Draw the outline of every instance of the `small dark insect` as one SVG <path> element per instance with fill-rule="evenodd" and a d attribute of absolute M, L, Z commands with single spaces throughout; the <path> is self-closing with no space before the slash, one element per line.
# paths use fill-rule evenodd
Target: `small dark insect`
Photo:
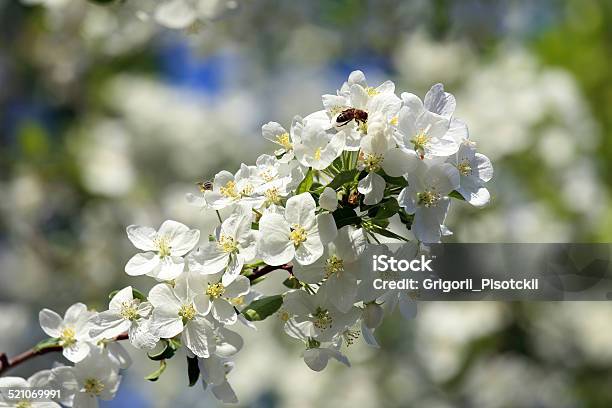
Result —
<path fill-rule="evenodd" d="M 199 188 L 202 193 L 206 191 L 213 190 L 213 183 L 210 181 L 204 181 L 202 182 L 198 182 L 197 184 Z"/>
<path fill-rule="evenodd" d="M 362 110 L 354 108 L 348 108 L 340 113 L 336 118 L 336 122 L 339 126 L 343 126 L 347 124 L 353 119 L 358 124 L 366 124 L 368 117 L 368 113 Z"/>

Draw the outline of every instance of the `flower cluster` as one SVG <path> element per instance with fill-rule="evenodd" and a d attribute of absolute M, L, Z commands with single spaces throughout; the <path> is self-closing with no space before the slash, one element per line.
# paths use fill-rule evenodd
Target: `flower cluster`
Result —
<path fill-rule="evenodd" d="M 47 309 L 40 312 L 40 325 L 51 338 L 39 347 L 59 347 L 75 367 L 59 366 L 45 373 L 45 378 L 66 390 L 61 403 L 67 406 L 87 406 L 94 398 L 112 399 L 120 380 L 120 370 L 130 365 L 128 356 L 117 340 L 128 339 L 133 346 L 148 351 L 149 358 L 160 362 L 160 368 L 147 379 L 156 380 L 179 348 L 185 347 L 190 386 L 199 380 L 222 402 L 238 401 L 226 377 L 233 366 L 230 358 L 240 350 L 244 341 L 231 327 L 239 323 L 254 329 L 254 322 L 274 315 L 283 322 L 286 334 L 304 343 L 303 360 L 314 371 L 324 370 L 331 358 L 349 366 L 344 350 L 362 336 L 366 343 L 377 348 L 374 332 L 385 316 L 397 307 L 405 318 L 414 318 L 417 303 L 403 290 L 376 291 L 372 286 L 371 270 L 360 266 L 369 248 L 384 242 L 400 242 L 406 257 L 414 256 L 428 244 L 438 242 L 451 231 L 444 225 L 452 197 L 479 207 L 488 204 L 490 197 L 485 185 L 494 172 L 487 157 L 477 152 L 465 123 L 453 116 L 456 99 L 439 84 L 433 86 L 422 100 L 410 92 L 396 96 L 394 83 L 387 81 L 376 87 L 369 86 L 363 73 L 356 70 L 334 95 L 323 95 L 323 109 L 304 117 L 295 117 L 288 130 L 273 121 L 262 126 L 263 136 L 277 146 L 273 155 L 262 154 L 253 165 L 242 164 L 237 172 L 220 171 L 211 182 L 199 183 L 200 191 L 187 197 L 192 204 L 218 213 L 220 222 L 213 235 L 201 241 L 200 232 L 175 221 L 165 221 L 158 230 L 142 226 L 127 227 L 128 239 L 141 251 L 128 261 L 124 271 L 131 276 L 145 275 L 158 282 L 146 296 L 130 286 L 111 294 L 108 310 L 96 313 L 79 304 L 70 307 L 63 318 Z M 289 272 L 285 293 L 264 296 L 251 288 L 268 273 L 278 268 Z M 222 221 L 221 209 L 232 214 Z"/>

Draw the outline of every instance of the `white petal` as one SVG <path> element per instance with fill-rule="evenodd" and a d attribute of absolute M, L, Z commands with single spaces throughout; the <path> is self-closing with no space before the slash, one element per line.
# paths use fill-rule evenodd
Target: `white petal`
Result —
<path fill-rule="evenodd" d="M 295 250 L 295 257 L 296 261 L 303 265 L 307 265 L 312 263 L 321 257 L 324 251 L 323 245 L 320 238 L 318 233 L 318 229 L 315 227 L 314 229 L 308 232 L 306 241 L 300 244 Z"/>
<path fill-rule="evenodd" d="M 261 233 L 261 239 L 259 248 L 263 261 L 270 265 L 281 265 L 290 262 L 293 258 L 295 251 L 293 243 L 289 239 L 290 230 L 289 225 L 281 214 L 265 213 L 261 219 L 259 225 L 259 229 Z"/>
<path fill-rule="evenodd" d="M 215 319 L 221 323 L 230 325 L 236 323 L 237 319 L 236 312 L 231 304 L 227 301 L 223 299 L 219 298 L 212 301 L 212 314 Z"/>
<path fill-rule="evenodd" d="M 386 183 L 383 177 L 373 172 L 368 174 L 365 178 L 359 181 L 358 186 L 358 191 L 364 195 L 364 203 L 367 205 L 373 205 L 379 203 L 382 199 L 384 195 L 384 190 L 386 186 Z"/>
<path fill-rule="evenodd" d="M 140 253 L 133 256 L 128 262 L 125 267 L 125 271 L 128 275 L 132 276 L 136 276 L 148 274 L 153 272 L 158 267 L 160 262 L 159 257 L 155 253 L 151 252 L 144 253 Z"/>
<path fill-rule="evenodd" d="M 382 164 L 382 167 L 386 174 L 392 177 L 398 177 L 412 171 L 416 168 L 419 159 L 414 151 L 403 151 L 398 148 L 392 148 L 384 156 L 384 160 Z"/>
<path fill-rule="evenodd" d="M 236 279 L 230 284 L 226 288 L 224 295 L 227 298 L 233 298 L 238 297 L 244 295 L 249 292 L 250 288 L 250 280 L 246 277 L 241 275 L 236 277 Z"/>
<path fill-rule="evenodd" d="M 325 187 L 319 198 L 319 203 L 320 207 L 324 209 L 332 212 L 336 210 L 338 206 L 338 201 L 337 194 L 335 190 L 329 187 Z"/>
<path fill-rule="evenodd" d="M 302 193 L 287 200 L 285 216 L 286 220 L 291 224 L 297 224 L 309 230 L 314 225 L 316 204 L 310 193 Z"/>
<path fill-rule="evenodd" d="M 449 117 L 453 115 L 456 105 L 455 97 L 452 94 L 445 92 L 442 83 L 434 84 L 424 97 L 424 105 L 426 109 L 442 116 Z"/>
<path fill-rule="evenodd" d="M 185 260 L 181 257 L 173 256 L 169 256 L 161 259 L 159 270 L 154 272 L 151 276 L 161 280 L 171 280 L 175 279 L 184 272 Z"/>
<path fill-rule="evenodd" d="M 493 176 L 493 167 L 489 159 L 484 155 L 476 152 L 475 156 L 477 168 L 477 175 L 483 182 L 487 182 L 491 180 Z"/>
<path fill-rule="evenodd" d="M 416 301 L 410 299 L 408 295 L 404 292 L 400 292 L 399 297 L 399 309 L 404 319 L 411 320 L 415 318 L 417 313 L 417 306 Z"/>
<path fill-rule="evenodd" d="M 188 323 L 182 335 L 183 342 L 187 348 L 197 356 L 203 358 L 208 358 L 211 354 L 210 339 L 211 333 L 205 320 L 197 317 Z"/>
<path fill-rule="evenodd" d="M 88 343 L 78 341 L 69 347 L 63 348 L 63 354 L 70 362 L 77 363 L 83 360 L 89 355 L 90 347 Z"/>
<path fill-rule="evenodd" d="M 48 336 L 53 337 L 60 337 L 61 333 L 61 327 L 63 323 L 63 319 L 55 312 L 49 309 L 45 308 L 39 312 L 39 322 L 42 329 Z"/>
<path fill-rule="evenodd" d="M 219 385 L 212 387 L 212 391 L 215 397 L 220 401 L 227 404 L 233 404 L 238 402 L 238 399 L 234 391 L 229 383 L 226 381 Z"/>
<path fill-rule="evenodd" d="M 179 301 L 169 285 L 164 283 L 160 283 L 153 287 L 150 291 L 148 297 L 148 301 L 156 308 L 163 307 L 172 308 L 178 312 L 181 305 L 180 301 Z"/>
<path fill-rule="evenodd" d="M 329 301 L 343 313 L 348 312 L 355 303 L 357 292 L 357 280 L 348 276 L 339 277 L 333 276 L 327 280 L 325 285 L 327 289 L 326 293 Z"/>
<path fill-rule="evenodd" d="M 131 327 L 131 322 L 116 312 L 114 311 L 107 311 L 96 314 L 91 320 L 92 325 L 89 332 L 90 336 L 94 339 L 103 338 L 108 339 L 113 338 L 126 331 Z"/>
<path fill-rule="evenodd" d="M 156 248 L 154 242 L 156 236 L 156 232 L 153 228 L 135 225 L 129 225 L 126 230 L 128 237 L 135 247 L 141 250 L 146 251 L 154 251 Z"/>
<path fill-rule="evenodd" d="M 133 299 L 133 291 L 131 285 L 122 289 L 115 294 L 111 300 L 109 304 L 109 309 L 116 312 L 120 312 L 123 302 L 131 302 Z"/>
<path fill-rule="evenodd" d="M 325 245 L 335 240 L 338 234 L 337 226 L 333 217 L 331 213 L 322 213 L 317 216 L 317 224 L 320 238 L 322 243 Z"/>
<path fill-rule="evenodd" d="M 82 321 L 84 316 L 88 313 L 87 306 L 80 302 L 79 302 L 70 306 L 65 313 L 64 318 L 64 323 L 70 325 L 77 325 L 81 321 Z"/>
<path fill-rule="evenodd" d="M 181 319 L 175 311 L 162 308 L 156 308 L 153 312 L 150 325 L 153 334 L 158 337 L 163 338 L 171 338 L 182 332 L 184 328 Z"/>
<path fill-rule="evenodd" d="M 170 242 L 171 246 L 171 252 L 173 256 L 182 256 L 186 254 L 194 248 L 197 244 L 199 240 L 200 236 L 200 230 L 192 229 L 176 235 Z"/>

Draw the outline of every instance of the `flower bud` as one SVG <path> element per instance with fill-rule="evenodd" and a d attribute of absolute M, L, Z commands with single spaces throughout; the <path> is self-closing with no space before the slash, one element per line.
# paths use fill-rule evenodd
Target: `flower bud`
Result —
<path fill-rule="evenodd" d="M 326 187 L 320 196 L 319 203 L 320 207 L 324 209 L 332 212 L 336 210 L 338 206 L 337 194 L 335 190 L 329 187 Z"/>

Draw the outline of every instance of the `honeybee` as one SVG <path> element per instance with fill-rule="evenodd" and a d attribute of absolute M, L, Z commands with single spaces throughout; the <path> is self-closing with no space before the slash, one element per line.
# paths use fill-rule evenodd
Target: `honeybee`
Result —
<path fill-rule="evenodd" d="M 213 185 L 212 181 L 202 181 L 196 183 L 199 188 L 200 192 L 205 193 L 203 192 L 207 191 L 213 190 Z"/>
<path fill-rule="evenodd" d="M 340 126 L 344 126 L 353 120 L 358 124 L 366 124 L 368 117 L 368 113 L 362 110 L 354 108 L 348 108 L 343 111 L 338 115 L 336 119 L 336 123 Z"/>

